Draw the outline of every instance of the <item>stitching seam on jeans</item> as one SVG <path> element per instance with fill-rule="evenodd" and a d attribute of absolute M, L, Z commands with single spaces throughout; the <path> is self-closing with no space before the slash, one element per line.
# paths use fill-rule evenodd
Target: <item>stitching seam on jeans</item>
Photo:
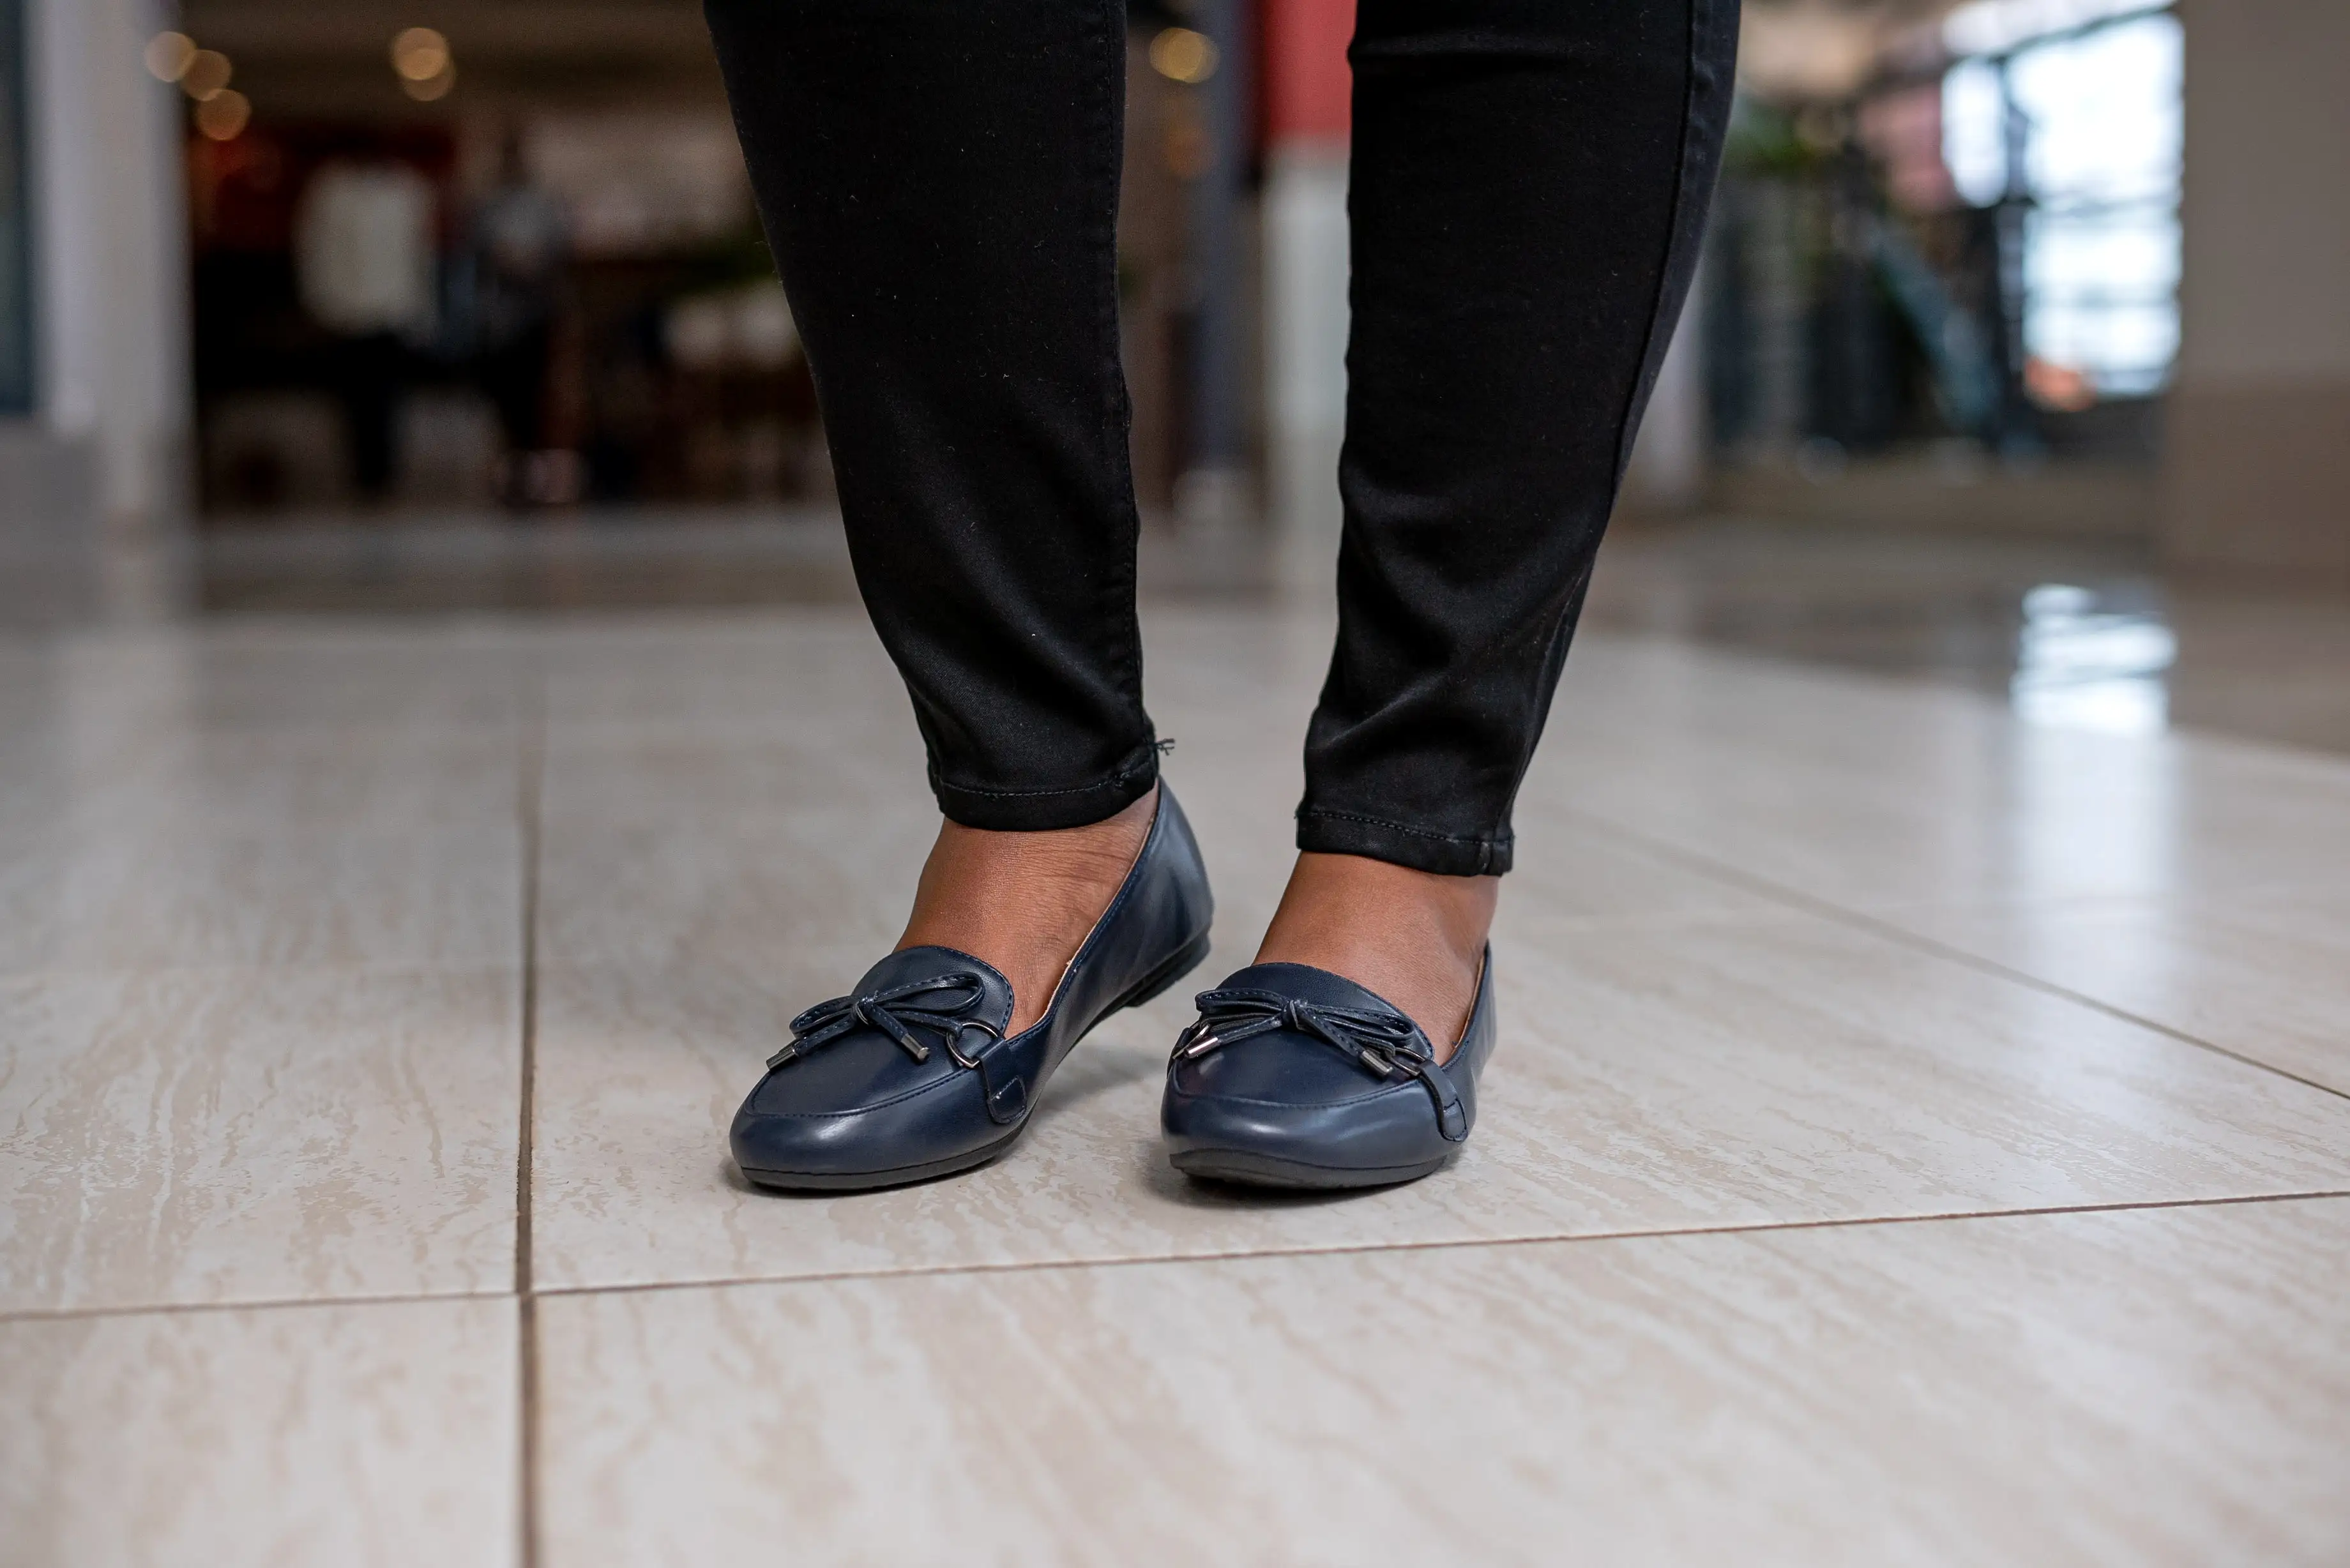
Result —
<path fill-rule="evenodd" d="M 1384 828 L 1409 836 L 1449 843 L 1471 845 L 1485 848 L 1497 848 L 1513 842 L 1513 836 L 1458 836 L 1440 833 L 1366 815 L 1322 808 L 1301 809 L 1297 815 L 1300 821 L 1315 818 L 1349 822 Z"/>
<path fill-rule="evenodd" d="M 1634 425 L 1635 412 L 1642 401 L 1642 389 L 1661 368 L 1662 348 L 1658 341 L 1667 292 L 1676 260 L 1685 248 L 1684 228 L 1691 185 L 1690 163 L 1692 153 L 1692 131 L 1703 83 L 1700 62 L 1700 41 L 1710 0 L 1688 0 L 1685 49 L 1686 81 L 1682 119 L 1674 160 L 1674 186 L 1666 236 L 1657 272 L 1648 323 L 1634 381 L 1617 421 L 1616 484 L 1620 487 Z"/>
<path fill-rule="evenodd" d="M 1148 770 L 1139 765 L 1124 769 L 1090 784 L 1064 789 L 996 789 L 981 786 L 959 784 L 941 777 L 937 782 L 937 788 L 962 794 L 997 798 L 1045 799 L 1087 795 L 1118 787 Z"/>
<path fill-rule="evenodd" d="M 1659 329 L 1672 268 L 1683 247 L 1685 206 L 1690 198 L 1692 134 L 1702 83 L 1699 58 L 1700 36 L 1709 0 L 1689 0 L 1684 50 L 1687 76 L 1681 122 L 1675 152 L 1673 192 L 1648 325 L 1634 379 L 1618 419 L 1614 481 L 1610 484 L 1608 514 L 1612 514 L 1615 493 L 1621 484 L 1635 414 L 1641 402 L 1643 384 L 1650 382 L 1652 361 L 1660 369 Z M 1549 706 L 1538 691 L 1534 711 L 1537 716 L 1503 805 L 1503 823 L 1496 830 L 1505 835 L 1516 795 L 1534 756 Z M 1551 640 L 1551 647 L 1573 637 L 1567 617 L 1577 607 L 1596 566 L 1596 549 L 1568 594 Z M 1548 677 L 1555 698 L 1555 681 L 1564 666 L 1566 651 L 1562 648 L 1555 660 L 1546 655 L 1538 668 L 1537 680 Z"/>
<path fill-rule="evenodd" d="M 1114 490 L 1108 499 L 1115 526 L 1126 535 L 1120 570 L 1107 574 L 1095 623 L 1096 635 L 1111 642 L 1106 664 L 1116 672 L 1120 691 L 1141 719 L 1146 737 L 1151 732 L 1142 697 L 1141 652 L 1137 608 L 1139 516 L 1136 506 L 1130 448 L 1130 398 L 1123 370 L 1118 281 L 1117 218 L 1121 200 L 1127 26 L 1124 6 L 1096 0 L 1094 11 L 1100 31 L 1097 68 L 1091 74 L 1096 93 L 1091 155 L 1092 178 L 1107 197 L 1107 213 L 1098 214 L 1093 229 L 1097 265 L 1097 328 L 1104 347 L 1103 383 L 1109 401 L 1101 422 L 1102 456 Z"/>

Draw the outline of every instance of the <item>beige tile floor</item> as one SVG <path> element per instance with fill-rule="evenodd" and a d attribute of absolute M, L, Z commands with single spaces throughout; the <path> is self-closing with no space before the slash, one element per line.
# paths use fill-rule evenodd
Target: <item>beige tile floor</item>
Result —
<path fill-rule="evenodd" d="M 1063 1072 L 1018 1154 L 966 1179 L 865 1198 L 785 1199 L 747 1191 L 726 1168 L 723 1126 L 791 1012 L 837 988 L 889 939 L 931 825 L 902 694 L 854 614 L 816 605 L 723 617 L 386 623 L 267 620 L 0 646 L 0 1563 L 2344 1563 L 2350 1548 L 2350 759 L 2191 734 L 2128 739 L 2020 726 L 1984 696 L 1602 634 L 1579 649 L 1519 818 L 1523 850 L 1495 943 L 1505 1032 L 1478 1142 L 1452 1171 L 1389 1193 L 1261 1202 L 1183 1184 L 1152 1148 L 1156 1078 L 1186 992 L 1108 1023 Z M 1279 887 L 1302 727 L 1327 643 L 1310 616 L 1191 606 L 1149 614 L 1152 701 L 1222 900 L 1215 966 L 1242 961 Z"/>

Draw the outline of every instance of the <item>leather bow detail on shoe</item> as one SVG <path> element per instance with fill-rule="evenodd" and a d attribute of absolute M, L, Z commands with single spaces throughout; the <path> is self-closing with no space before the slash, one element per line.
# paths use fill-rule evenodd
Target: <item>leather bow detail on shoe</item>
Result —
<path fill-rule="evenodd" d="M 1419 1054 L 1410 1047 L 1416 1032 L 1409 1023 L 1395 1012 L 1318 1004 L 1264 990 L 1218 990 L 1200 993 L 1194 1001 L 1201 1016 L 1179 1035 L 1176 1055 L 1184 1058 L 1197 1057 L 1215 1049 L 1284 1027 L 1312 1035 L 1358 1059 L 1378 1076 L 1391 1076 L 1401 1057 Z"/>
<path fill-rule="evenodd" d="M 1418 1077 L 1434 1100 L 1442 1134 L 1451 1143 L 1466 1139 L 1468 1118 L 1457 1090 L 1412 1023 L 1392 1009 L 1376 1010 L 1322 1004 L 1265 990 L 1231 989 L 1204 992 L 1195 999 L 1201 1016 L 1179 1035 L 1174 1059 L 1186 1060 L 1253 1037 L 1285 1029 L 1322 1041 L 1347 1054 L 1379 1078 Z"/>
<path fill-rule="evenodd" d="M 927 1062 L 932 1047 L 914 1033 L 914 1025 L 938 1031 L 949 1053 L 961 1066 L 976 1067 L 979 1062 L 964 1054 L 957 1044 L 964 1030 L 978 1029 L 998 1037 L 995 1027 L 975 1015 L 985 997 L 979 975 L 958 970 L 861 996 L 834 998 L 808 1009 L 791 1022 L 794 1039 L 766 1060 L 769 1070 L 775 1070 L 822 1044 L 858 1028 L 872 1028 L 889 1037 L 919 1063 Z"/>

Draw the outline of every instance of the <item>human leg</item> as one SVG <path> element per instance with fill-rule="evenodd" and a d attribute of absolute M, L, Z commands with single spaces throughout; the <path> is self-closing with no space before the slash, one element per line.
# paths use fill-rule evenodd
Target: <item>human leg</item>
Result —
<path fill-rule="evenodd" d="M 1107 901 L 1142 841 L 1130 808 L 1152 791 L 1158 753 L 1142 701 L 1133 579 L 1137 525 L 1128 460 L 1128 401 L 1118 359 L 1115 243 L 1125 60 L 1125 10 L 1113 0 L 1000 0 L 963 6 L 933 0 L 710 0 L 707 9 L 764 217 L 818 389 L 855 570 L 874 625 L 907 682 L 944 823 L 907 930 L 908 945 L 951 938 L 1011 972 L 1024 1020 Z"/>
<path fill-rule="evenodd" d="M 1626 5 L 1608 0 L 1362 0 L 1355 42 L 1354 276 L 1337 648 L 1308 737 L 1297 869 L 1261 956 L 1327 967 L 1370 985 L 1448 1042 L 1467 1014 L 1495 890 L 1514 853 L 1511 805 L 1539 738 L 1631 441 L 1692 275 L 1727 118 L 1738 14 L 1735 0 Z"/>
<path fill-rule="evenodd" d="M 1477 1075 L 1498 1038 L 1487 928 L 1513 850 L 1510 809 L 1544 722 L 1636 425 L 1686 292 L 1726 122 L 1737 17 L 1732 0 L 1361 0 L 1354 47 L 1353 313 L 1336 649 L 1308 737 L 1297 866 L 1255 962 L 1206 994 L 1170 1064 L 1161 1118 L 1172 1163 L 1191 1175 L 1278 1186 L 1343 1188 L 1414 1179 L 1449 1162 L 1474 1127 Z"/>

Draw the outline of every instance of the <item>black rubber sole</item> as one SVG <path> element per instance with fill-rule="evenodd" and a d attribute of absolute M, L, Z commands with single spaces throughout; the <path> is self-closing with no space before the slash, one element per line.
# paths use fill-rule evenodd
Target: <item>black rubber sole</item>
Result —
<path fill-rule="evenodd" d="M 1427 1161 L 1404 1166 L 1355 1168 L 1326 1167 L 1241 1150 L 1193 1149 L 1170 1156 L 1175 1168 L 1188 1176 L 1242 1185 L 1287 1189 L 1339 1189 L 1397 1185 L 1424 1178 L 1451 1162 L 1450 1153 Z"/>
<path fill-rule="evenodd" d="M 1001 1137 L 976 1149 L 920 1165 L 872 1172 L 819 1173 L 742 1168 L 743 1175 L 754 1185 L 773 1190 L 843 1192 L 872 1190 L 910 1185 L 962 1172 L 990 1162 L 1009 1152 L 1025 1133 L 1034 1111 Z M 1210 935 L 1204 932 L 1132 987 L 1127 994 L 1102 1012 L 1069 1046 L 1071 1052 L 1091 1031 L 1118 1012 L 1147 1003 L 1164 992 L 1204 961 L 1211 946 Z M 1060 1064 L 1057 1058 L 1047 1069 L 1047 1075 Z"/>
<path fill-rule="evenodd" d="M 741 1168 L 743 1176 L 756 1186 L 774 1190 L 807 1191 L 861 1191 L 910 1185 L 961 1172 L 985 1164 L 1009 1151 L 1026 1129 L 1025 1118 L 1003 1137 L 972 1151 L 920 1165 L 874 1172 L 819 1173 L 762 1170 Z"/>

